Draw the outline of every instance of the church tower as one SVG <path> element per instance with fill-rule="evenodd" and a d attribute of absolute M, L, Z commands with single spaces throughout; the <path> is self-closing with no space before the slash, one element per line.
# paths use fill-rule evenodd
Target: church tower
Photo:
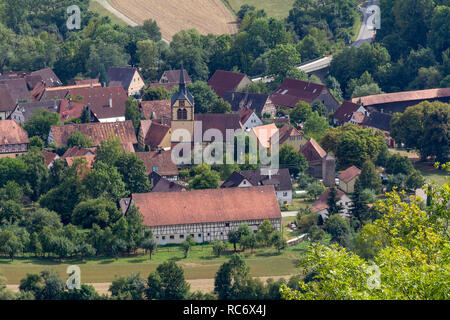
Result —
<path fill-rule="evenodd" d="M 171 101 L 171 117 L 172 139 L 172 143 L 183 142 L 183 140 L 177 132 L 178 129 L 183 129 L 190 133 L 190 141 L 184 141 L 185 142 L 191 142 L 194 140 L 193 136 L 194 132 L 194 99 L 192 95 L 187 91 L 185 82 L 184 77 L 184 73 L 183 66 L 181 66 L 180 77 L 179 90 L 172 96 Z"/>

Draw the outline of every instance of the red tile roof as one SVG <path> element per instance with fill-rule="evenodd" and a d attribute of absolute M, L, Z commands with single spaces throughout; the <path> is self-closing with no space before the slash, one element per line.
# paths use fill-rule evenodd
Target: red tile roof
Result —
<path fill-rule="evenodd" d="M 406 101 L 423 100 L 439 98 L 446 97 L 450 97 L 450 88 L 438 88 L 436 89 L 429 89 L 425 90 L 409 91 L 390 93 L 380 94 L 361 97 L 356 98 L 352 99 L 352 102 L 357 103 L 361 100 L 362 105 L 365 106 L 396 102 Z"/>
<path fill-rule="evenodd" d="M 279 143 L 280 145 L 284 143 L 288 138 L 292 137 L 301 136 L 302 134 L 294 127 L 288 124 L 286 124 L 281 128 L 279 130 Z"/>
<path fill-rule="evenodd" d="M 325 209 L 328 209 L 328 203 L 327 205 L 330 189 L 328 189 L 323 193 L 321 194 L 317 200 L 317 201 L 312 204 L 312 211 L 313 213 L 318 212 Z M 345 194 L 342 190 L 338 189 L 336 189 L 337 191 L 337 195 L 338 199 L 342 198 Z"/>
<path fill-rule="evenodd" d="M 320 160 L 325 157 L 327 153 L 326 152 L 312 137 L 305 145 L 300 148 L 300 152 L 304 155 L 307 161 L 316 161 Z"/>
<path fill-rule="evenodd" d="M 277 198 L 273 186 L 259 186 L 259 187 L 198 190 L 182 192 L 132 194 L 132 200 L 143 216 L 145 226 L 162 226 L 186 224 L 192 224 L 234 221 L 262 220 L 267 219 L 281 219 L 281 214 Z"/>
<path fill-rule="evenodd" d="M 154 121 L 151 121 L 150 126 L 145 136 L 144 142 L 152 148 L 156 148 L 158 147 L 169 132 L 170 131 L 170 127 L 166 125 L 164 125 Z"/>
<path fill-rule="evenodd" d="M 44 150 L 40 153 L 42 153 L 45 159 L 46 166 L 49 166 L 55 159 L 59 158 L 58 154 Z"/>
<path fill-rule="evenodd" d="M 253 110 L 243 107 L 238 111 L 238 115 L 239 113 L 241 123 L 244 124 L 250 117 L 254 112 Z"/>
<path fill-rule="evenodd" d="M 162 151 L 160 152 L 157 151 L 153 152 L 137 152 L 136 154 L 144 163 L 147 170 L 146 173 L 147 175 L 154 171 L 158 173 L 159 175 L 164 176 L 178 176 L 178 169 L 176 165 L 172 160 L 171 156 L 172 152 L 170 151 Z M 153 170 L 157 167 L 157 171 Z"/>
<path fill-rule="evenodd" d="M 222 133 L 224 141 L 226 138 L 226 130 L 231 129 L 235 130 L 242 129 L 242 125 L 240 121 L 240 116 L 237 114 L 216 114 L 207 113 L 203 114 L 194 114 L 195 121 L 202 121 L 202 136 L 208 129 L 218 129 Z"/>
<path fill-rule="evenodd" d="M 16 121 L 12 120 L 0 120 L 0 145 L 29 144 L 28 134 Z"/>
<path fill-rule="evenodd" d="M 344 101 L 334 114 L 333 117 L 338 120 L 339 123 L 345 123 L 349 122 L 354 112 L 355 112 L 359 109 L 360 105 L 357 104 L 350 101 Z"/>
<path fill-rule="evenodd" d="M 16 104 L 9 91 L 8 87 L 5 85 L 0 85 L 0 111 L 12 111 L 16 108 Z"/>
<path fill-rule="evenodd" d="M 171 109 L 170 100 L 155 100 L 153 101 L 142 101 L 141 104 L 141 109 L 143 116 L 144 114 L 145 119 L 149 120 L 152 119 L 152 120 L 161 119 L 162 117 L 171 118 Z"/>
<path fill-rule="evenodd" d="M 339 176 L 339 179 L 347 183 L 349 182 L 361 174 L 361 170 L 356 167 L 352 165 L 352 166 L 343 171 Z"/>
<path fill-rule="evenodd" d="M 177 69 L 179 70 L 170 70 L 164 71 L 163 75 L 161 77 L 160 82 L 163 83 L 176 83 L 176 85 L 178 85 L 180 78 L 180 72 L 181 70 Z M 184 70 L 184 75 L 185 83 L 188 84 L 192 82 L 192 81 L 189 75 L 185 69 Z M 165 79 L 167 79 L 167 82 L 165 82 Z"/>
<path fill-rule="evenodd" d="M 137 144 L 137 141 L 133 125 L 131 121 L 124 121 L 126 122 L 102 123 L 76 124 L 71 124 L 59 126 L 51 126 L 50 135 L 49 139 L 50 139 L 60 146 L 65 146 L 70 135 L 77 130 L 93 140 L 95 146 L 100 146 L 101 141 L 107 141 L 111 135 L 116 136 L 120 138 L 124 147 L 126 147 L 125 151 L 134 152 L 130 150 L 130 145 Z"/>
<path fill-rule="evenodd" d="M 60 120 L 64 122 L 64 121 L 75 118 L 79 118 L 81 116 L 84 106 L 83 104 L 71 101 L 65 100 L 61 100 L 60 106 L 59 108 Z"/>
<path fill-rule="evenodd" d="M 242 80 L 246 77 L 246 74 L 227 71 L 221 70 L 217 70 L 211 78 L 209 79 L 208 84 L 212 89 L 219 97 L 224 98 L 225 94 L 230 91 L 235 91 Z"/>
<path fill-rule="evenodd" d="M 85 148 L 77 146 L 74 146 L 74 147 L 67 149 L 63 156 L 60 158 L 64 159 L 70 157 L 77 157 L 89 155 L 95 155 L 96 153 L 96 148 Z"/>
<path fill-rule="evenodd" d="M 304 101 L 310 103 L 317 99 L 321 93 L 326 87 L 323 85 L 287 78 L 286 78 L 280 87 L 275 90 L 270 97 L 273 103 L 277 105 L 285 106 L 294 108 L 296 104 L 300 101 Z"/>

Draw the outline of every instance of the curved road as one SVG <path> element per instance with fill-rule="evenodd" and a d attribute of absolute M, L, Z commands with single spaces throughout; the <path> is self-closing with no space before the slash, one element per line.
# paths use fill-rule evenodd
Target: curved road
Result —
<path fill-rule="evenodd" d="M 379 6 L 379 0 L 372 0 L 367 2 L 366 7 L 357 7 L 363 14 L 363 22 L 360 31 L 356 40 L 351 45 L 358 48 L 364 43 L 371 43 L 375 35 L 376 31 L 373 26 L 374 26 L 376 22 L 379 23 L 379 21 L 375 21 L 376 14 L 372 11 L 375 9 L 371 6 Z"/>

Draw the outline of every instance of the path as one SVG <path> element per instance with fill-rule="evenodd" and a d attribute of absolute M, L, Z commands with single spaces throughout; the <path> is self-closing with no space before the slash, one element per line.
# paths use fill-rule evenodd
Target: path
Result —
<path fill-rule="evenodd" d="M 352 46 L 359 48 L 362 44 L 366 43 L 370 43 L 372 42 L 376 32 L 373 27 L 375 24 L 375 14 L 370 10 L 366 9 L 373 5 L 379 6 L 379 0 L 372 0 L 367 3 L 366 7 L 357 7 L 363 14 L 363 22 L 360 29 L 357 39 L 353 42 Z"/>
<path fill-rule="evenodd" d="M 213 292 L 214 288 L 214 279 L 193 279 L 189 280 L 185 280 L 190 284 L 190 292 L 200 291 L 204 293 Z M 92 285 L 95 289 L 100 295 L 104 294 L 109 295 L 109 291 L 108 290 L 111 284 L 112 283 L 88 283 L 88 285 Z M 271 278 L 276 281 L 281 278 L 288 280 L 293 275 L 288 275 L 284 276 L 259 277 L 258 278 L 265 283 L 267 279 Z M 7 285 L 7 288 L 15 292 L 19 292 L 19 285 Z"/>

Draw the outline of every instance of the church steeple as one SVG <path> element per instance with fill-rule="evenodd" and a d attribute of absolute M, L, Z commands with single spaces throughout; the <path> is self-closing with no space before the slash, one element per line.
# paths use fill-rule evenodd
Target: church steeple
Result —
<path fill-rule="evenodd" d="M 181 63 L 180 77 L 179 88 L 180 92 L 183 92 L 181 93 L 186 94 L 186 86 L 185 82 L 184 75 L 183 63 Z"/>

